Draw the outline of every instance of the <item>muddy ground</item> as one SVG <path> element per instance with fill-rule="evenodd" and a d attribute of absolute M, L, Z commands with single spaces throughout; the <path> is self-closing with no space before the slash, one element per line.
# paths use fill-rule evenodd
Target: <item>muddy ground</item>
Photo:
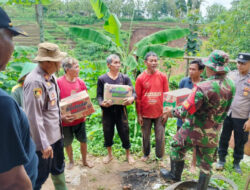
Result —
<path fill-rule="evenodd" d="M 114 158 L 109 164 L 103 164 L 102 157 L 96 157 L 90 156 L 90 160 L 94 162 L 95 166 L 90 169 L 86 167 L 82 167 L 80 162 L 70 170 L 65 170 L 66 179 L 67 185 L 69 190 L 121 190 L 125 186 L 132 184 L 134 190 L 139 188 L 140 184 L 141 183 L 149 188 L 141 188 L 144 189 L 152 189 L 153 186 L 159 186 L 159 184 L 164 183 L 158 176 L 159 168 L 161 167 L 159 162 L 155 161 L 150 161 L 146 163 L 137 158 L 135 164 L 131 165 L 125 161 L 121 161 Z M 50 177 L 43 186 L 42 190 L 54 190 L 53 184 Z M 146 177 L 153 180 L 149 180 L 145 179 Z M 168 166 L 169 164 L 165 165 Z"/>

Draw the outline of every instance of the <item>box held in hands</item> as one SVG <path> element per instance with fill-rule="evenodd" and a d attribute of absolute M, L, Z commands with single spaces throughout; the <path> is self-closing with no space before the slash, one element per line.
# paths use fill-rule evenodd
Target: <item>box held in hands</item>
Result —
<path fill-rule="evenodd" d="M 181 88 L 183 89 L 179 89 L 163 93 L 163 102 L 164 112 L 166 107 L 173 107 L 173 108 L 181 105 L 187 98 L 192 91 L 191 89 L 185 88 Z"/>
<path fill-rule="evenodd" d="M 73 115 L 78 119 L 85 117 L 89 115 L 95 111 L 92 104 L 89 96 L 87 92 L 85 90 L 80 92 L 79 92 L 61 100 L 60 103 L 60 107 L 62 114 L 62 115 L 69 114 Z"/>
<path fill-rule="evenodd" d="M 121 105 L 123 105 L 123 100 L 128 97 L 132 97 L 132 92 L 133 90 L 131 86 L 125 85 L 117 85 L 105 83 L 104 88 L 104 100 L 112 100 L 112 104 Z"/>

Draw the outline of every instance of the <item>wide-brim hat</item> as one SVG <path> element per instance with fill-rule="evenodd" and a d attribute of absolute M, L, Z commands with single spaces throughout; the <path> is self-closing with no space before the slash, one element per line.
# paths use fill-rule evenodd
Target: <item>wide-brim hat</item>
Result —
<path fill-rule="evenodd" d="M 32 71 L 32 70 L 38 65 L 30 62 L 25 62 L 21 72 L 18 79 L 18 82 L 20 82 L 23 78 L 24 77 Z"/>
<path fill-rule="evenodd" d="M 228 63 L 229 59 L 229 58 L 228 54 L 223 51 L 219 50 L 214 50 L 207 59 L 203 60 L 204 65 L 208 67 L 212 70 L 216 72 L 228 72 L 231 70 L 224 64 Z"/>
<path fill-rule="evenodd" d="M 38 62 L 47 61 L 60 62 L 66 57 L 67 53 L 65 52 L 61 52 L 58 46 L 58 45 L 52 43 L 44 42 L 45 43 L 40 43 L 38 46 L 38 54 L 34 60 Z"/>
<path fill-rule="evenodd" d="M 244 63 L 248 61 L 250 61 L 250 53 L 239 53 L 237 58 L 237 62 L 241 62 Z"/>
<path fill-rule="evenodd" d="M 22 30 L 18 28 L 14 27 L 9 17 L 5 11 L 0 7 L 0 28 L 5 28 L 9 30 L 13 33 L 14 36 L 21 35 L 27 36 L 27 33 Z"/>

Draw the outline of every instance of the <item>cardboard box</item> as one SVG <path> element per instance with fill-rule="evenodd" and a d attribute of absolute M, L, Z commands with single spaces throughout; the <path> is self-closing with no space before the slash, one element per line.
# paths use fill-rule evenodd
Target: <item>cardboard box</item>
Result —
<path fill-rule="evenodd" d="M 60 105 L 61 112 L 63 115 L 66 114 L 71 114 L 73 115 L 78 119 L 85 117 L 89 115 L 95 111 L 92 104 L 90 99 L 89 96 L 85 90 L 80 92 L 79 92 L 61 100 L 59 105 Z"/>
<path fill-rule="evenodd" d="M 128 97 L 132 97 L 132 91 L 133 91 L 132 87 L 131 87 L 127 85 L 117 85 L 105 83 L 104 88 L 104 100 L 112 100 L 112 103 L 118 105 L 122 105 L 123 103 L 123 99 Z"/>
<path fill-rule="evenodd" d="M 192 90 L 187 88 L 183 88 L 181 89 L 180 89 L 168 92 L 163 93 L 163 105 L 164 109 L 166 107 L 176 107 L 181 105 L 186 99 L 192 91 Z M 165 112 L 165 109 L 164 110 Z"/>

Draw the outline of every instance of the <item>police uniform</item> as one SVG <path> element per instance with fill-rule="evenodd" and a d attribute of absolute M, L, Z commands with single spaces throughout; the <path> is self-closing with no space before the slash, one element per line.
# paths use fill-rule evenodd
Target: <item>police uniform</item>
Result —
<path fill-rule="evenodd" d="M 65 185 L 64 168 L 65 167 L 61 126 L 61 120 L 59 104 L 59 89 L 54 75 L 49 75 L 38 65 L 26 78 L 24 84 L 23 91 L 24 89 L 24 107 L 30 123 L 30 128 L 32 137 L 36 145 L 37 154 L 39 159 L 38 176 L 34 190 L 40 189 L 42 185 L 46 180 L 51 172 L 52 176 L 52 179 L 54 183 L 56 190 L 58 189 L 62 190 L 67 189 Z M 39 44 L 38 54 L 37 58 L 43 60 L 43 58 L 48 60 L 53 59 L 53 54 L 56 58 L 60 53 L 57 45 L 48 43 Z M 53 158 L 43 159 L 42 156 L 42 151 L 48 148 L 50 145 L 53 150 Z M 57 184 L 59 180 L 62 186 L 58 187 Z M 55 61 L 58 61 L 54 57 Z"/>
<path fill-rule="evenodd" d="M 227 153 L 228 145 L 233 130 L 234 132 L 234 140 L 235 144 L 233 158 L 234 156 L 234 164 L 238 165 L 241 159 L 243 159 L 244 151 L 244 146 L 248 139 L 249 132 L 245 132 L 243 128 L 244 124 L 250 117 L 250 72 L 244 76 L 240 74 L 238 70 L 229 73 L 228 76 L 235 82 L 236 88 L 236 93 L 229 111 L 223 125 L 223 129 L 221 134 L 218 153 L 219 153 L 219 161 L 217 169 L 221 169 L 224 167 L 225 159 Z M 240 167 L 237 172 L 241 173 Z M 220 167 L 221 164 L 221 168 Z"/>
<path fill-rule="evenodd" d="M 162 177 L 167 181 L 170 179 L 176 181 L 180 181 L 182 172 L 184 165 L 184 159 L 186 152 L 194 147 L 196 148 L 197 163 L 200 168 L 200 175 L 197 189 L 202 190 L 206 190 L 210 178 L 212 165 L 216 158 L 216 151 L 219 139 L 219 134 L 221 129 L 222 123 L 225 118 L 231 104 L 235 91 L 235 87 L 233 81 L 225 76 L 228 68 L 223 66 L 228 58 L 228 56 L 224 52 L 216 50 L 211 54 L 208 61 L 203 64 L 216 72 L 222 72 L 225 74 L 219 75 L 217 74 L 210 77 L 206 80 L 204 82 L 198 83 L 182 106 L 172 109 L 172 116 L 180 118 L 186 118 L 182 127 L 176 134 L 173 139 L 171 153 L 171 171 L 167 173 L 164 169 L 161 172 Z"/>

